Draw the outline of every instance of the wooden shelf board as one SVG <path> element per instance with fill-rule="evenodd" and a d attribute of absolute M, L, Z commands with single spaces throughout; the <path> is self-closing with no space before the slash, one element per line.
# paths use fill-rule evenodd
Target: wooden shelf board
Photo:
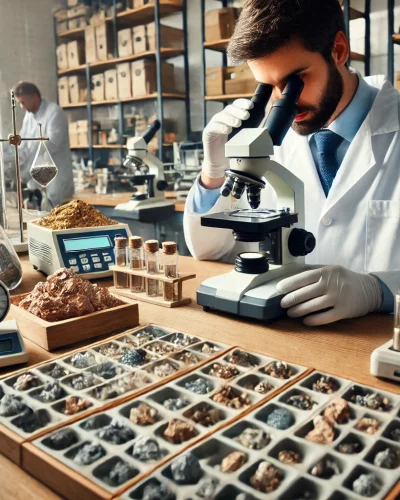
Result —
<path fill-rule="evenodd" d="M 112 100 L 96 101 L 92 102 L 92 106 L 105 105 L 115 105 L 120 102 L 125 103 L 148 100 L 157 99 L 158 93 L 154 93 L 152 94 L 142 96 L 124 99 L 119 100 Z M 185 99 L 185 94 L 171 93 L 163 93 L 163 99 Z"/>
<path fill-rule="evenodd" d="M 113 149 L 118 150 L 122 149 L 127 150 L 126 145 L 93 145 L 93 149 Z M 75 150 L 90 149 L 86 146 L 73 146 L 75 147 L 70 147 L 71 150 Z M 174 145 L 171 143 L 163 143 L 163 147 L 171 147 Z"/>
<path fill-rule="evenodd" d="M 358 61 L 365 62 L 365 55 L 363 54 L 358 53 L 354 52 L 351 52 L 350 59 L 353 61 Z"/>
<path fill-rule="evenodd" d="M 119 24 L 124 25 L 135 26 L 153 22 L 155 17 L 155 12 L 154 5 L 146 5 L 142 7 L 125 11 L 117 14 L 117 20 Z M 164 17 L 182 10 L 182 4 L 180 0 L 168 0 L 168 3 L 165 3 L 161 0 L 160 1 L 160 17 Z"/>
<path fill-rule="evenodd" d="M 68 109 L 82 107 L 86 107 L 87 105 L 87 103 L 86 102 L 83 102 L 79 103 L 74 103 L 62 106 L 63 109 Z"/>
<path fill-rule="evenodd" d="M 220 51 L 224 51 L 227 47 L 230 41 L 230 39 L 223 39 L 219 40 L 210 42 L 205 42 L 204 45 L 205 48 L 211 50 Z"/>
<path fill-rule="evenodd" d="M 82 65 L 72 68 L 61 70 L 58 71 L 58 75 L 61 76 L 72 74 L 79 72 L 85 71 L 86 70 L 86 66 L 87 65 L 83 64 Z"/>
<path fill-rule="evenodd" d="M 222 95 L 210 96 L 206 96 L 205 99 L 207 101 L 212 101 L 223 102 L 233 100 L 240 98 L 249 98 L 253 97 L 254 93 L 250 93 L 246 94 L 230 94 Z"/>
<path fill-rule="evenodd" d="M 81 28 L 77 28 L 70 30 L 65 31 L 58 34 L 56 35 L 60 38 L 67 38 L 71 40 L 76 40 L 83 39 L 85 35 L 85 29 L 86 28 L 82 27 Z"/>
<path fill-rule="evenodd" d="M 126 62 L 131 62 L 136 60 L 148 58 L 155 59 L 156 55 L 156 51 L 148 51 L 138 54 L 134 54 L 127 56 L 119 58 L 115 58 L 104 61 L 97 61 L 90 64 L 90 67 L 96 70 L 100 71 L 107 68 L 107 67 Z M 180 56 L 184 54 L 184 49 L 166 48 L 161 48 L 160 51 L 162 59 L 174 58 Z"/>

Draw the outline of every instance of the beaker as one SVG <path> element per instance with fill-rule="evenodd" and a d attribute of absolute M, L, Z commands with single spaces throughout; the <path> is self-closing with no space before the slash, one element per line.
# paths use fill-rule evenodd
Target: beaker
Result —
<path fill-rule="evenodd" d="M 7 236 L 3 227 L 0 224 L 0 282 L 1 280 L 10 291 L 14 289 L 22 282 L 22 269 L 21 264 L 13 246 Z"/>
<path fill-rule="evenodd" d="M 30 174 L 33 180 L 37 182 L 43 189 L 45 201 L 45 205 L 44 209 L 49 212 L 48 206 L 48 202 L 46 190 L 47 186 L 53 181 L 57 174 L 58 170 L 44 142 L 45 141 L 40 141 L 39 146 L 37 151 L 32 165 L 30 170 Z"/>

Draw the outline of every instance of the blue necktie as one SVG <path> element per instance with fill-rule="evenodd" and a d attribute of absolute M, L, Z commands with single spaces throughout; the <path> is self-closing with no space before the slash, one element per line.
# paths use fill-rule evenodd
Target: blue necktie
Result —
<path fill-rule="evenodd" d="M 337 160 L 337 150 L 343 140 L 343 138 L 331 130 L 325 129 L 319 131 L 314 134 L 315 143 L 317 148 L 318 158 L 317 170 L 325 194 L 327 197 L 331 187 L 340 166 Z"/>

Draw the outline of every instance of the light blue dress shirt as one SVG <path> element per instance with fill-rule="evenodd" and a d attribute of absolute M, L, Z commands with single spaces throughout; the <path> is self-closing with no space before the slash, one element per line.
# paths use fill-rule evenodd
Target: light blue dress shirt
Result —
<path fill-rule="evenodd" d="M 369 85 L 364 79 L 359 77 L 359 84 L 355 95 L 352 100 L 346 108 L 327 128 L 342 137 L 343 141 L 338 148 L 337 153 L 337 161 L 340 166 L 350 145 L 371 109 L 379 90 Z M 207 213 L 215 204 L 220 195 L 220 189 L 209 190 L 201 186 L 198 178 L 194 185 L 194 211 L 199 214 Z M 393 295 L 387 286 L 380 280 L 383 293 L 383 303 L 380 312 L 393 312 L 394 308 L 394 299 Z M 312 133 L 309 137 L 309 143 L 313 158 L 316 165 L 318 164 L 318 155 L 315 140 Z"/>

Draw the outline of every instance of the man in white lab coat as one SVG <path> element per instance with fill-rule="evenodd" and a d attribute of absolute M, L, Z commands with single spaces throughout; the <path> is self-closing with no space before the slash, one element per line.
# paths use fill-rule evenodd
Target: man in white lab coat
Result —
<path fill-rule="evenodd" d="M 56 104 L 45 100 L 35 84 L 21 81 L 15 85 L 14 90 L 15 96 L 22 109 L 26 111 L 20 133 L 21 138 L 32 138 L 39 137 L 39 123 L 42 123 L 42 135 L 50 139 L 45 144 L 58 170 L 57 177 L 47 186 L 47 194 L 50 204 L 54 207 L 73 195 L 74 190 L 71 154 L 69 145 L 68 124 L 65 112 Z M 32 191 L 41 187 L 32 179 L 29 173 L 39 145 L 38 141 L 22 141 L 19 149 L 21 165 L 21 179 Z"/>
<path fill-rule="evenodd" d="M 337 0 L 247 0 L 237 24 L 229 49 L 229 55 L 234 62 L 247 61 L 256 81 L 273 85 L 272 99 L 279 99 L 290 75 L 299 75 L 304 82 L 304 89 L 298 102 L 299 112 L 281 147 L 276 147 L 274 159 L 291 171 L 305 183 L 305 228 L 316 236 L 316 250 L 305 259 L 307 263 L 323 266 L 280 281 L 277 290 L 285 295 L 281 303 L 291 317 L 305 317 L 304 323 L 308 325 L 326 324 L 345 318 L 357 317 L 376 311 L 393 312 L 393 296 L 400 287 L 400 95 L 384 77 L 363 78 L 346 66 L 350 53 L 349 43 L 345 33 L 343 15 Z M 194 258 L 231 261 L 243 249 L 257 250 L 257 244 L 235 243 L 231 231 L 201 227 L 200 216 L 229 209 L 231 201 L 218 195 L 228 163 L 224 156 L 224 148 L 229 132 L 249 117 L 250 101 L 241 98 L 214 117 L 203 132 L 204 160 L 201 175 L 191 190 L 186 203 L 184 222 L 186 240 Z M 276 198 L 268 185 L 261 196 L 261 206 L 275 208 Z M 247 201 L 242 199 L 239 206 L 248 207 Z"/>

